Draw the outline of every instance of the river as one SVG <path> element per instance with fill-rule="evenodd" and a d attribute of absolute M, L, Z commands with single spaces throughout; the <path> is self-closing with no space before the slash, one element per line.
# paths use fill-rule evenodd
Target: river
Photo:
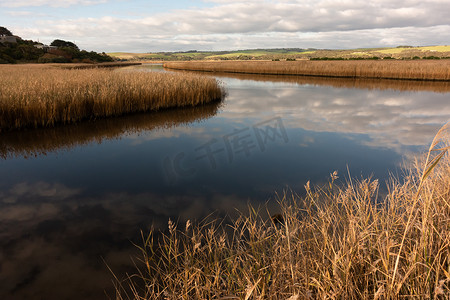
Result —
<path fill-rule="evenodd" d="M 350 177 L 359 179 L 371 176 L 383 182 L 394 176 L 401 176 L 403 163 L 416 154 L 425 151 L 437 131 L 450 117 L 450 83 L 338 79 L 244 75 L 208 74 L 216 77 L 228 90 L 224 102 L 200 107 L 134 115 L 54 128 L 0 134 L 0 299 L 105 299 L 105 291 L 113 298 L 112 284 L 107 265 L 120 276 L 132 267 L 131 257 L 139 254 L 131 242 L 140 243 L 140 229 L 146 231 L 151 227 L 165 229 L 169 218 L 183 224 L 187 220 L 199 220 L 213 212 L 218 216 L 235 215 L 237 210 L 245 212 L 248 205 L 267 205 L 269 212 L 277 213 L 277 199 L 286 191 L 293 191 L 301 195 L 307 182 L 317 186 L 326 183 L 334 171 L 338 172 L 340 185 Z M 163 71 L 161 66 L 146 65 L 124 69 L 130 71 Z"/>

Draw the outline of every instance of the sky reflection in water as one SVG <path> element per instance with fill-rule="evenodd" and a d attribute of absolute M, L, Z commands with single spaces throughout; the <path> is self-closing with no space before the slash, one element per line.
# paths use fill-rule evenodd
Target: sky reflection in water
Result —
<path fill-rule="evenodd" d="M 353 177 L 373 176 L 385 180 L 390 172 L 397 173 L 404 156 L 424 150 L 438 129 L 450 117 L 449 86 L 443 83 L 381 82 L 262 76 L 219 76 L 227 88 L 228 95 L 224 103 L 184 110 L 174 110 L 157 114 L 143 114 L 51 129 L 10 133 L 0 136 L 0 217 L 0 298 L 91 299 L 103 298 L 103 289 L 111 289 L 110 278 L 102 258 L 117 272 L 126 270 L 134 253 L 130 240 L 139 241 L 139 230 L 152 226 L 164 228 L 169 217 L 176 220 L 199 219 L 213 211 L 232 214 L 236 208 L 245 211 L 248 202 L 258 205 L 269 201 L 269 206 L 275 210 L 275 191 L 281 192 L 288 187 L 301 193 L 303 185 L 309 180 L 313 183 L 325 182 L 331 172 L 337 169 L 343 181 L 348 168 Z M 214 154 L 208 156 L 207 148 Z"/>

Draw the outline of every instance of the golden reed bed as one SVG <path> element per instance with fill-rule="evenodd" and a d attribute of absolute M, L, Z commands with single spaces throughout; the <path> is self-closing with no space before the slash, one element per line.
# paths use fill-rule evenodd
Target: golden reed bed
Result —
<path fill-rule="evenodd" d="M 399 79 L 418 80 L 450 80 L 450 60 L 422 61 L 409 60 L 369 61 L 310 61 L 305 60 L 301 61 L 206 61 L 184 62 L 166 62 L 163 67 L 173 69 L 197 71 L 220 72 L 255 74 L 286 75 L 298 75 L 328 77 L 367 78 Z"/>
<path fill-rule="evenodd" d="M 223 89 L 214 78 L 190 74 L 178 74 L 139 72 L 119 72 L 107 69 L 73 70 L 66 70 L 50 66 L 32 65 L 21 65 L 17 66 L 0 66 L 0 131 L 22 128 L 28 128 L 47 127 L 62 124 L 74 123 L 86 119 L 95 119 L 138 112 L 154 111 L 167 108 L 193 106 L 199 105 L 222 99 L 224 93 Z"/>
<path fill-rule="evenodd" d="M 285 76 L 258 74 L 233 73 L 219 72 L 214 72 L 214 76 L 219 77 L 234 78 L 234 79 L 258 81 L 263 82 L 273 82 L 292 83 L 302 85 L 326 86 L 338 88 L 351 88 L 371 90 L 387 90 L 410 91 L 427 91 L 439 93 L 446 93 L 450 92 L 450 81 L 410 80 L 388 79 L 360 78 L 319 77 L 311 76 L 299 76 L 291 75 Z M 173 72 L 185 73 L 187 71 L 170 69 Z M 206 74 L 201 71 L 188 71 L 190 72 L 201 74 Z"/>

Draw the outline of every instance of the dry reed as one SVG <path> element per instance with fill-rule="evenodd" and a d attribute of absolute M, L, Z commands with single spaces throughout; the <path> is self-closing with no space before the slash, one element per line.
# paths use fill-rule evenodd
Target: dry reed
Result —
<path fill-rule="evenodd" d="M 66 70 L 50 67 L 23 65 L 25 66 L 0 66 L 0 131 L 22 128 L 50 127 L 59 124 L 65 124 L 72 123 L 87 119 L 94 119 L 131 113 L 153 111 L 168 108 L 194 106 L 222 99 L 224 93 L 222 88 L 215 79 L 198 75 L 139 72 L 118 72 L 106 69 L 76 70 Z"/>
<path fill-rule="evenodd" d="M 330 87 L 343 88 L 375 90 L 388 90 L 411 91 L 428 91 L 440 93 L 450 93 L 450 81 L 421 81 L 403 80 L 383 79 L 361 78 L 340 78 L 336 77 L 332 78 L 307 76 L 295 76 L 289 75 L 285 76 L 237 73 L 225 73 L 215 72 L 214 77 L 223 77 L 264 82 L 274 82 L 293 83 L 301 85 L 330 86 Z M 204 72 L 198 71 L 188 71 L 193 72 L 205 74 Z M 189 72 L 187 71 L 174 70 L 174 72 Z"/>
<path fill-rule="evenodd" d="M 402 79 L 415 80 L 450 80 L 450 60 L 424 61 L 407 60 L 403 61 L 314 61 L 301 60 L 303 61 L 211 61 L 205 62 L 201 61 L 189 62 L 165 62 L 164 67 L 172 69 L 215 72 L 243 73 L 252 74 L 285 75 L 296 75 L 330 77 L 367 78 Z"/>
<path fill-rule="evenodd" d="M 449 140 L 449 124 L 440 131 L 431 148 L 429 157 L 412 165 L 401 181 L 393 179 L 388 185 L 388 191 L 384 197 L 379 196 L 379 184 L 377 180 L 350 180 L 343 186 L 336 184 L 337 174 L 333 173 L 328 184 L 321 188 L 311 188 L 308 182 L 306 186 L 306 197 L 288 193 L 280 197 L 282 213 L 272 219 L 264 217 L 265 213 L 251 208 L 250 213 L 237 218 L 227 227 L 217 221 L 205 221 L 195 225 L 189 221 L 185 224 L 178 225 L 169 220 L 168 230 L 160 236 L 153 232 L 143 238 L 142 255 L 136 263 L 138 272 L 123 279 L 116 278 L 116 299 L 343 299 L 450 299 L 450 157 L 441 142 Z"/>

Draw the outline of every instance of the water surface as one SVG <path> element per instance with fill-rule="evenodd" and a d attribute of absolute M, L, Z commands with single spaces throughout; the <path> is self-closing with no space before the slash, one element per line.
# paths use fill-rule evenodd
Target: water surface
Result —
<path fill-rule="evenodd" d="M 131 256 L 137 254 L 130 241 L 139 242 L 139 229 L 165 228 L 169 218 L 183 222 L 188 219 L 200 219 L 214 211 L 221 215 L 234 213 L 236 208 L 245 212 L 248 203 L 255 205 L 267 203 L 271 209 L 276 210 L 276 192 L 282 193 L 287 187 L 302 194 L 304 184 L 309 180 L 314 184 L 325 183 L 333 171 L 337 170 L 342 182 L 349 174 L 357 178 L 372 176 L 384 181 L 392 174 L 400 173 L 401 163 L 411 155 L 425 149 L 438 129 L 450 118 L 449 83 L 362 80 L 211 74 L 221 80 L 229 93 L 223 102 L 202 107 L 128 116 L 54 128 L 0 134 L 0 299 L 103 299 L 105 290 L 111 294 L 111 278 L 104 261 L 119 274 L 129 269 Z M 146 66 L 129 69 L 147 70 Z"/>

